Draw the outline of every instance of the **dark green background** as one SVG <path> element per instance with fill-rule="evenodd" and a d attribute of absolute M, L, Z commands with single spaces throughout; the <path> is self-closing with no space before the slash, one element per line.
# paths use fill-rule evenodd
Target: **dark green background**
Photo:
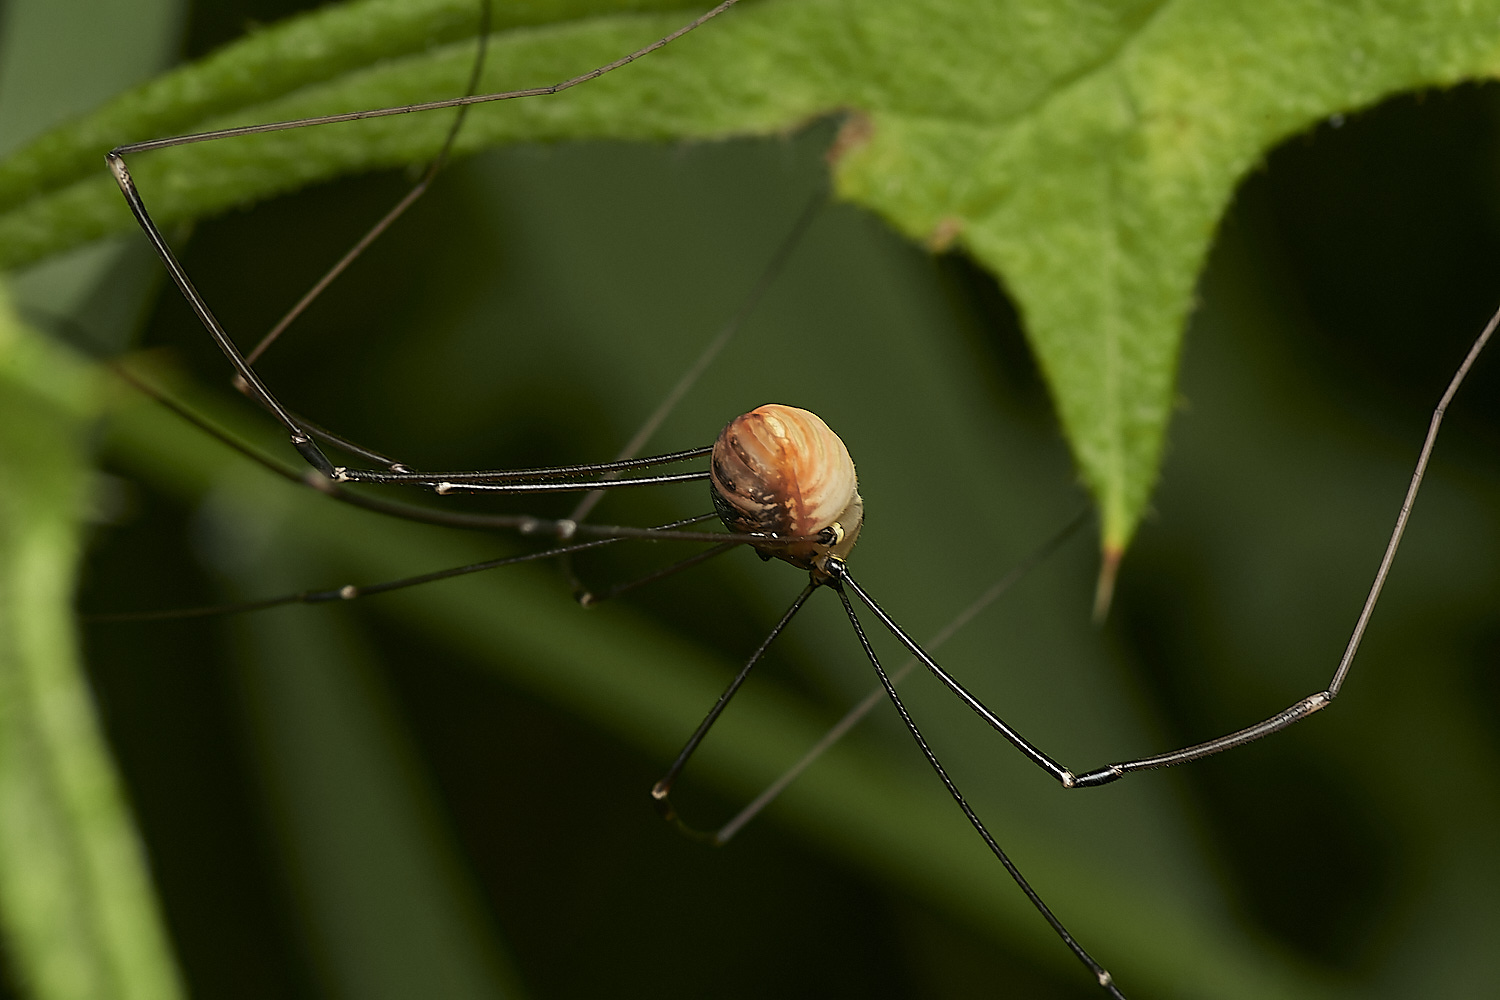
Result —
<path fill-rule="evenodd" d="M 344 642 L 400 773 L 455 856 L 454 880 L 474 889 L 473 934 L 494 932 L 530 996 L 1087 996 L 1098 992 L 1043 939 L 1004 940 L 928 898 L 857 850 L 841 853 L 772 816 L 717 853 L 677 837 L 654 817 L 645 793 L 668 761 L 587 724 L 388 612 L 397 597 L 358 606 L 285 610 L 250 619 L 88 628 L 89 669 L 145 835 L 183 967 L 194 994 L 224 997 L 360 995 L 312 927 L 289 829 L 310 829 L 274 791 L 299 774 L 331 815 L 359 815 L 358 764 L 336 758 L 340 708 L 276 671 L 272 642 Z M 1434 400 L 1500 295 L 1496 90 L 1478 87 L 1404 98 L 1291 141 L 1243 185 L 1203 280 L 1156 509 L 1126 559 L 1109 624 L 1091 626 L 1092 543 L 1077 539 L 940 657 L 994 707 L 1075 769 L 1197 741 L 1260 719 L 1327 683 L 1372 575 Z M 1365 652 L 1337 708 L 1258 747 L 1086 795 L 1063 796 L 927 683 L 913 682 L 912 704 L 1004 843 L 1010 827 L 1223 912 L 1239 933 L 1362 995 L 1476 995 L 1500 919 L 1495 842 L 1500 711 L 1500 362 L 1488 357 L 1460 397 Z M 783 139 L 673 147 L 573 146 L 502 151 L 454 165 L 427 199 L 319 305 L 261 368 L 286 403 L 326 425 L 427 468 L 552 464 L 609 456 L 739 302 L 821 179 L 827 121 Z M 894 615 L 925 637 L 1084 504 L 1004 290 L 960 256 L 929 257 L 856 210 L 828 207 L 750 323 L 655 442 L 663 449 L 705 443 L 730 416 L 770 400 L 815 408 L 844 436 L 860 468 L 869 526 L 851 565 Z M 346 582 L 320 551 L 232 513 L 232 499 L 185 504 L 106 451 L 118 512 L 96 533 L 79 606 L 96 611 L 182 606 Z M 402 191 L 409 178 L 380 175 L 325 187 L 177 233 L 189 269 L 230 329 L 249 343 Z M 627 601 L 728 662 L 742 660 L 801 584 L 793 570 L 739 553 Z M 225 365 L 170 289 L 152 295 L 141 330 L 126 335 L 123 303 L 155 280 L 152 265 L 126 256 L 108 285 L 72 317 L 33 317 L 75 342 L 157 348 L 208 386 L 223 386 Z M 767 663 L 768 674 L 832 720 L 870 684 L 846 624 L 826 593 Z M 696 487 L 611 499 L 594 519 L 637 525 L 708 509 Z M 210 4 L 194 11 L 184 44 L 190 57 L 282 12 Z M 924 767 L 886 709 L 858 738 L 895 769 Z M 668 558 L 658 549 L 622 546 L 582 565 L 592 580 L 624 579 Z M 1132 954 L 1076 921 L 1073 928 L 1130 992 Z M 681 793 L 692 816 L 726 816 L 740 804 L 693 783 L 691 770 Z M 348 886 L 329 891 L 353 912 L 401 901 Z M 561 582 L 539 574 L 573 629 L 591 627 Z M 478 540 L 474 557 L 512 545 Z"/>

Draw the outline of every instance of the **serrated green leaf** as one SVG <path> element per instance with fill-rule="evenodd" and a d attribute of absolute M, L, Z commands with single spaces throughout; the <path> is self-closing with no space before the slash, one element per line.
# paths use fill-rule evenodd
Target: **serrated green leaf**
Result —
<path fill-rule="evenodd" d="M 1500 62 L 1500 5 L 1447 0 L 1417 3 L 979 3 L 962 0 L 769 0 L 733 11 L 687 40 L 564 95 L 475 110 L 460 145 L 465 151 L 500 142 L 601 138 L 703 138 L 784 131 L 823 114 L 854 113 L 857 124 L 835 170 L 839 195 L 878 212 L 914 239 L 962 246 L 999 276 L 1017 301 L 1081 472 L 1102 510 L 1104 547 L 1117 556 L 1127 545 L 1146 507 L 1160 464 L 1182 333 L 1203 258 L 1236 185 L 1272 145 L 1329 115 L 1366 106 L 1392 93 L 1492 76 Z M 23 152 L 31 165 L 0 186 L 0 203 L 18 204 L 0 223 L 4 262 L 19 263 L 130 226 L 122 204 L 103 175 L 74 183 L 79 150 L 103 138 L 137 139 L 146 122 L 195 130 L 229 123 L 230 119 L 199 120 L 207 108 L 243 123 L 427 100 L 460 92 L 473 52 L 466 42 L 419 52 L 432 35 L 461 30 L 451 8 L 439 4 L 420 16 L 392 13 L 390 36 L 343 46 L 337 10 L 264 33 L 111 106 L 108 112 L 46 141 L 57 155 Z M 422 160 L 437 149 L 451 116 L 431 114 L 182 148 L 141 160 L 135 170 L 162 223 L 185 220 L 343 173 Z M 606 14 L 496 33 L 482 90 L 500 90 L 554 82 L 614 59 L 682 24 L 682 14 Z M 272 102 L 245 78 L 294 39 L 301 47 L 271 91 L 282 92 L 322 75 L 315 53 L 339 51 L 327 81 Z M 548 5 L 511 23 L 558 21 L 566 12 Z"/>
<path fill-rule="evenodd" d="M 187 68 L 171 72 L 108 103 L 96 111 L 50 133 L 0 163 L 0 210 L 70 183 L 97 177 L 103 153 L 133 137 L 165 136 L 190 129 L 207 118 L 278 98 L 297 89 L 325 82 L 375 63 L 475 35 L 481 10 L 473 0 L 360 0 L 312 11 L 251 35 Z M 632 11 L 670 5 L 670 0 L 535 0 L 497 5 L 490 13 L 492 30 L 562 21 L 603 11 Z"/>

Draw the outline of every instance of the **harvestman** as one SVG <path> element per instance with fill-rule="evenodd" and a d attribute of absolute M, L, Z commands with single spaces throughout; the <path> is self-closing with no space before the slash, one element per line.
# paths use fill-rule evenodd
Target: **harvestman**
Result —
<path fill-rule="evenodd" d="M 934 754 L 903 703 L 864 629 L 857 606 L 871 612 L 908 652 L 988 725 L 1066 789 L 1111 784 L 1130 773 L 1198 760 L 1280 731 L 1329 705 L 1342 688 L 1398 547 L 1448 405 L 1500 320 L 1498 312 L 1474 343 L 1436 407 L 1392 535 L 1346 649 L 1328 686 L 1263 721 L 1207 742 L 1162 754 L 1076 771 L 1063 766 L 991 711 L 917 644 L 855 579 L 846 563 L 862 525 L 863 509 L 852 460 L 842 442 L 816 415 L 793 407 L 767 405 L 732 420 L 712 446 L 641 458 L 631 457 L 637 442 L 618 460 L 591 464 L 514 470 L 422 472 L 315 426 L 286 409 L 253 369 L 253 361 L 338 274 L 426 189 L 445 158 L 447 146 L 416 186 L 248 355 L 240 350 L 218 322 L 155 225 L 130 177 L 125 157 L 155 149 L 259 133 L 446 108 L 460 108 L 448 145 L 462 122 L 462 109 L 477 103 L 551 95 L 597 78 L 676 40 L 735 4 L 727 1 L 670 35 L 597 69 L 553 86 L 181 136 L 118 147 L 107 161 L 134 214 L 180 291 L 233 367 L 238 385 L 277 420 L 316 475 L 300 477 L 254 455 L 277 472 L 306 481 L 341 501 L 400 517 L 461 527 L 509 529 L 555 537 L 564 544 L 547 550 L 374 585 L 299 594 L 219 608 L 196 609 L 188 614 L 246 611 L 283 604 L 344 600 L 523 561 L 563 557 L 625 538 L 710 542 L 717 547 L 668 568 L 672 571 L 736 546 L 747 545 L 808 572 L 810 580 L 713 706 L 652 793 L 664 817 L 677 821 L 669 793 L 688 761 L 766 651 L 815 591 L 826 587 L 837 594 L 867 658 L 913 739 L 971 825 L 1043 918 L 1110 996 L 1124 996 L 1106 971 L 1067 931 L 985 827 Z M 651 528 L 593 525 L 583 522 L 599 490 L 709 479 L 715 511 L 730 533 L 684 530 L 712 514 Z M 396 503 L 342 488 L 344 484 L 421 486 L 442 495 L 457 492 L 525 494 L 588 492 L 572 518 L 550 520 L 526 516 L 453 513 Z M 723 843 L 786 782 L 780 783 L 712 838 Z M 707 456 L 709 470 L 663 474 L 642 471 Z M 343 452 L 380 468 L 336 465 L 327 451 Z M 873 704 L 867 700 L 820 747 L 842 732 Z"/>

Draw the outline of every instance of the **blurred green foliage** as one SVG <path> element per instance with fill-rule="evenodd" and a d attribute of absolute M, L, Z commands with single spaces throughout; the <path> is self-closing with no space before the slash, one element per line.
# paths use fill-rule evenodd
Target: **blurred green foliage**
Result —
<path fill-rule="evenodd" d="M 201 996 L 949 995 L 1084 996 L 1098 993 L 994 865 L 892 719 L 883 712 L 723 852 L 678 839 L 654 817 L 645 793 L 727 678 L 802 582 L 741 552 L 597 610 L 578 610 L 555 569 L 525 568 L 336 608 L 85 630 L 90 677 L 143 833 L 185 980 Z M 1476 86 L 1395 101 L 1287 141 L 1239 190 L 1198 287 L 1164 473 L 1104 629 L 1087 622 L 1096 557 L 1077 542 L 943 650 L 942 660 L 1013 723 L 1075 769 L 1194 742 L 1264 717 L 1326 684 L 1380 554 L 1433 401 L 1497 298 L 1497 97 Z M 1494 359 L 1460 396 L 1387 596 L 1340 706 L 1295 730 L 1208 763 L 1065 795 L 920 677 L 908 697 L 945 762 L 1045 897 L 1133 996 L 1468 996 L 1483 990 L 1500 914 L 1496 857 L 1500 539 Z M 613 453 L 745 295 L 807 198 L 827 183 L 822 157 L 838 125 L 825 119 L 778 139 L 688 144 L 524 146 L 467 157 L 264 361 L 264 376 L 296 411 L 425 468 L 500 467 L 589 460 Z M 918 637 L 931 634 L 1086 502 L 1012 305 L 992 276 L 959 253 L 930 257 L 855 207 L 827 207 L 747 327 L 656 439 L 662 449 L 703 443 L 731 416 L 769 400 L 814 408 L 844 436 L 858 464 L 870 519 L 852 568 Z M 523 541 L 418 530 L 352 514 L 273 478 L 124 391 L 99 444 L 98 517 L 80 605 L 91 612 L 185 606 L 402 575 L 524 547 Z M 49 261 L 20 276 L 19 296 L 32 322 L 96 354 L 143 346 L 175 390 L 272 452 L 286 453 L 274 430 L 222 387 L 225 365 L 134 239 Z M 691 818 L 710 823 L 755 793 L 872 683 L 835 601 L 822 593 L 714 733 L 680 793 Z M 327 184 L 175 233 L 196 282 L 240 341 L 249 343 L 403 191 L 400 172 Z M 708 509 L 696 488 L 611 497 L 595 519 L 648 524 Z M 191 56 L 274 14 L 216 4 L 193 10 L 184 31 Z M 674 555 L 647 545 L 618 546 L 579 564 L 590 580 L 627 579 Z"/>
<path fill-rule="evenodd" d="M 19 326 L 8 299 L 0 294 L 0 484 L 0 781 L 0 920 L 15 974 L 33 996 L 54 997 L 172 998 L 181 995 L 154 893 L 113 762 L 100 733 L 78 654 L 70 608 L 81 551 L 81 524 L 89 476 L 82 439 L 97 410 L 97 375 L 65 349 Z"/>

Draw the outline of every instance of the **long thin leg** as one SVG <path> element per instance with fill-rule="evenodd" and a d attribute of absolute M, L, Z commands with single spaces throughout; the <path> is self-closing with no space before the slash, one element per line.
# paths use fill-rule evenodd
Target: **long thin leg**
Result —
<path fill-rule="evenodd" d="M 623 537 L 606 537 L 598 539 L 507 557 L 498 558 L 367 585 L 345 585 L 337 588 L 293 593 L 276 597 L 228 604 L 158 611 L 86 614 L 80 616 L 84 621 L 104 623 L 168 620 L 236 614 L 295 604 L 312 604 L 353 600 L 508 566 L 560 557 L 620 542 Z M 667 536 L 675 527 L 704 519 L 699 517 L 669 523 L 650 530 Z M 719 546 L 713 553 L 727 547 Z"/>
<path fill-rule="evenodd" d="M 593 482 L 567 480 L 555 482 L 537 481 L 502 483 L 483 483 L 436 479 L 432 483 L 434 491 L 442 495 L 458 492 L 481 492 L 515 494 L 525 494 L 569 492 L 677 483 L 707 481 L 710 475 L 707 470 L 642 477 L 612 479 Z M 339 476 L 337 481 L 365 481 Z"/>
<path fill-rule="evenodd" d="M 548 519 L 522 514 L 485 514 L 446 511 L 397 502 L 350 491 L 311 470 L 298 472 L 248 446 L 233 436 L 145 382 L 123 365 L 116 363 L 112 367 L 120 377 L 182 419 L 248 459 L 287 481 L 312 488 L 342 503 L 406 520 L 469 530 L 513 530 L 526 536 L 549 536 L 565 540 L 578 536 L 601 538 L 632 538 L 646 540 L 711 542 L 735 546 L 747 544 L 766 544 L 766 539 L 748 535 L 730 535 L 723 532 L 686 532 L 676 527 L 716 520 L 717 514 L 709 513 L 678 521 L 668 528 L 642 528 L 630 526 L 580 524 L 568 519 Z M 790 544 L 805 539 L 785 539 Z"/>
<path fill-rule="evenodd" d="M 988 708 L 945 670 L 892 619 L 849 573 L 846 566 L 838 563 L 836 579 L 841 585 L 847 585 L 877 617 L 885 628 L 920 662 L 940 681 L 993 729 L 1002 735 L 1034 763 L 1067 787 L 1072 787 L 1075 779 L 1071 772 L 1056 762 Z"/>
<path fill-rule="evenodd" d="M 657 407 L 616 456 L 618 461 L 635 457 L 753 313 L 783 270 L 827 200 L 827 193 L 821 186 L 809 199 L 740 306 L 683 374 Z M 570 516 L 575 520 L 584 520 L 604 494 L 596 490 L 582 498 Z"/>
<path fill-rule="evenodd" d="M 768 263 L 739 307 L 687 369 L 657 407 L 614 458 L 616 469 L 635 468 L 627 463 L 640 461 L 635 456 L 702 375 L 756 308 L 786 264 L 828 199 L 828 193 L 820 189 L 811 195 Z M 454 492 L 445 487 L 476 480 L 486 474 L 476 472 L 444 478 L 441 474 L 402 474 L 406 469 L 396 469 L 397 477 L 362 477 L 362 481 L 419 481 L 424 484 L 434 483 L 439 492 Z M 611 486 L 641 484 L 636 481 L 615 480 L 616 471 L 603 473 L 604 480 L 581 499 L 568 518 L 581 523 L 604 496 L 603 490 Z M 518 478 L 538 478 L 540 469 L 503 474 Z M 698 457 L 710 448 L 695 449 L 684 457 Z M 655 456 L 650 462 L 675 460 L 675 456 Z M 645 480 L 653 484 L 664 480 Z M 604 466 L 586 466 L 594 470 Z M 577 470 L 585 466 L 570 466 Z"/>
<path fill-rule="evenodd" d="M 378 451 L 351 441 L 344 437 L 326 429 L 302 415 L 294 412 L 293 416 L 305 431 L 324 444 L 371 462 L 384 466 L 390 471 L 399 473 L 412 471 L 402 463 Z M 236 383 L 236 388 L 244 389 Z"/>
<path fill-rule="evenodd" d="M 1427 468 L 1446 410 L 1473 365 L 1500 323 L 1500 310 L 1496 311 L 1473 344 L 1446 389 L 1432 415 L 1427 433 L 1394 527 L 1375 577 L 1344 653 L 1327 689 L 1304 698 L 1283 711 L 1259 723 L 1219 738 L 1164 754 L 1114 763 L 1077 775 L 1077 787 L 1091 787 L 1110 783 L 1131 772 L 1171 766 L 1201 759 L 1262 738 L 1285 729 L 1329 705 L 1340 691 L 1347 677 L 1394 560 Z"/>
<path fill-rule="evenodd" d="M 648 574 L 620 583 L 598 591 L 576 591 L 574 595 L 579 604 L 585 607 L 590 607 L 635 589 L 661 580 L 698 565 L 738 547 L 731 542 L 725 542 Z"/>
<path fill-rule="evenodd" d="M 873 600 L 841 565 L 838 579 L 851 588 L 908 651 L 988 724 L 1066 788 L 1093 787 L 1111 783 L 1132 772 L 1171 766 L 1198 760 L 1276 733 L 1323 709 L 1334 700 L 1345 681 L 1397 551 L 1429 462 L 1446 410 L 1482 350 L 1500 324 L 1500 310 L 1496 311 L 1471 347 L 1437 405 L 1389 541 L 1353 633 L 1328 688 L 1304 698 L 1270 718 L 1225 736 L 1164 754 L 1112 763 L 1079 774 L 1064 768 L 994 714 L 941 667 Z"/>
<path fill-rule="evenodd" d="M 627 460 L 636 456 L 754 312 L 785 267 L 827 201 L 827 192 L 821 184 L 810 198 L 739 307 L 715 335 L 616 456 L 616 460 Z M 569 585 L 580 602 L 586 604 L 596 597 L 574 570 L 571 560 L 565 559 L 560 562 Z M 569 515 L 570 519 L 580 522 L 586 519 L 605 494 L 602 490 L 594 490 L 584 496 Z"/>
<path fill-rule="evenodd" d="M 459 108 L 441 147 L 411 190 L 391 209 L 347 252 L 330 268 L 247 354 L 247 363 L 253 365 L 280 336 L 349 266 L 414 204 L 422 197 L 445 166 L 471 106 L 466 105 Z M 476 55 L 465 90 L 465 96 L 472 96 L 478 88 L 487 56 L 492 19 L 492 0 L 480 0 L 480 16 L 476 35 L 478 40 Z M 236 387 L 243 391 L 247 388 L 236 380 Z M 349 443 L 340 441 L 341 446 L 350 447 Z"/>
<path fill-rule="evenodd" d="M 652 787 L 651 795 L 661 815 L 685 833 L 698 839 L 713 840 L 712 835 L 695 830 L 682 822 L 670 800 L 671 789 L 695 751 L 776 638 L 782 633 L 819 585 L 809 582 L 727 687 L 691 736 L 663 778 Z"/>
<path fill-rule="evenodd" d="M 313 468 L 324 475 L 340 481 L 391 481 L 382 479 L 364 479 L 358 470 L 339 470 L 312 437 L 264 384 L 202 297 L 150 215 L 128 169 L 125 157 L 139 152 L 230 137 L 266 133 L 332 123 L 384 117 L 443 108 L 460 108 L 482 103 L 555 94 L 600 77 L 666 45 L 733 6 L 738 0 L 725 0 L 716 7 L 663 38 L 596 69 L 551 86 L 495 94 L 477 95 L 421 104 L 235 128 L 142 142 L 115 148 L 105 158 L 135 218 L 176 285 L 251 395 L 287 430 L 291 444 Z M 456 476 L 446 475 L 436 481 L 456 481 Z"/>
<path fill-rule="evenodd" d="M 132 211 L 175 284 L 251 393 L 287 430 L 292 445 L 315 470 L 333 479 L 335 468 L 318 446 L 285 409 L 258 377 L 221 325 L 193 283 L 150 217 L 122 158 L 113 151 L 106 159 Z"/>
<path fill-rule="evenodd" d="M 484 486 L 488 484 L 522 483 L 582 475 L 606 475 L 689 460 L 709 455 L 712 446 L 702 446 L 653 456 L 597 463 L 513 470 L 478 470 L 443 472 L 380 471 L 337 468 L 329 476 L 337 481 L 376 484 L 407 484 L 433 487 L 447 486 L 450 492 L 461 486 Z M 588 489 L 607 489 L 621 481 L 604 479 L 579 486 Z M 707 478 L 706 471 L 700 478 Z"/>
<path fill-rule="evenodd" d="M 883 687 L 878 684 L 823 735 L 807 752 L 715 834 L 715 843 L 726 843 L 768 806 L 809 767 L 861 721 L 886 697 Z M 1091 518 L 1091 511 L 1086 508 L 1070 522 L 1030 553 L 953 619 L 926 644 L 927 650 L 935 652 L 975 617 L 1002 596 L 1031 570 L 1076 533 Z M 900 667 L 890 673 L 892 685 L 899 686 L 921 662 L 910 656 Z"/>
<path fill-rule="evenodd" d="M 882 686 L 921 751 L 965 816 L 1020 889 L 1063 942 L 1093 975 L 1110 996 L 1123 999 L 1123 995 L 1108 972 L 1082 947 L 1050 909 L 987 829 L 977 814 L 967 802 L 927 742 L 909 714 L 878 658 L 843 587 L 848 578 L 836 571 L 830 584 L 838 593 L 867 657 L 876 671 Z"/>
<path fill-rule="evenodd" d="M 387 117 L 427 111 L 462 107 L 501 101 L 554 95 L 591 81 L 625 66 L 668 45 L 730 9 L 739 0 L 723 0 L 718 5 L 669 34 L 609 63 L 559 83 L 542 87 L 440 100 L 400 106 L 235 127 L 132 143 L 117 147 L 108 155 L 112 160 L 136 153 L 239 136 L 256 135 L 329 124 Z"/>

